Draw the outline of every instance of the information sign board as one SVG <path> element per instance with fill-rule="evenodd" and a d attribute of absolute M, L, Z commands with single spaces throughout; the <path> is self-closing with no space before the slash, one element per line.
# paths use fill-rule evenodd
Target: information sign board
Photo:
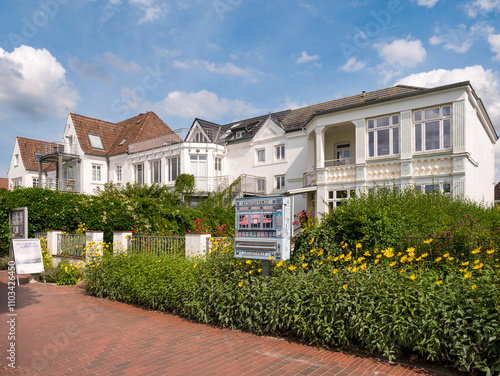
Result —
<path fill-rule="evenodd" d="M 21 208 L 17 208 L 10 210 L 9 217 L 9 221 L 10 233 L 11 239 L 28 239 L 28 210 L 26 206 Z"/>
<path fill-rule="evenodd" d="M 32 274 L 44 272 L 44 269 L 42 256 L 40 239 L 12 239 L 13 246 L 13 250 L 16 267 L 16 274 Z"/>

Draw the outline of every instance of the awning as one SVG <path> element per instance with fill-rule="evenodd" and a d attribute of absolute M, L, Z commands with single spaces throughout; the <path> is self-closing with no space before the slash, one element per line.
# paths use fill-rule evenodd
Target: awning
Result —
<path fill-rule="evenodd" d="M 317 186 L 309 186 L 311 187 L 306 187 L 302 188 L 287 190 L 289 191 L 285 192 L 285 195 L 288 196 L 294 195 L 301 194 L 309 192 L 313 192 L 317 190 Z"/>

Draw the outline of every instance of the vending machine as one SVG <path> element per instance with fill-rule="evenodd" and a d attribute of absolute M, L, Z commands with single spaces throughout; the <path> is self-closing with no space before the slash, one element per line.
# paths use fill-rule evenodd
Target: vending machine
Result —
<path fill-rule="evenodd" d="M 236 200 L 235 249 L 235 257 L 242 258 L 266 260 L 286 260 L 290 258 L 291 214 L 291 201 L 289 197 L 281 196 L 273 197 L 243 198 Z"/>

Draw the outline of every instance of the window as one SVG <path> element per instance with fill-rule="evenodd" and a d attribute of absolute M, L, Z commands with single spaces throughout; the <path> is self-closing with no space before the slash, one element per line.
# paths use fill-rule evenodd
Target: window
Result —
<path fill-rule="evenodd" d="M 122 166 L 119 164 L 117 164 L 116 167 L 116 181 L 119 182 L 122 180 Z"/>
<path fill-rule="evenodd" d="M 442 193 L 446 195 L 451 195 L 451 184 L 449 183 L 436 183 L 434 184 L 424 184 L 416 185 L 415 188 L 417 191 L 427 193 L 427 194 L 432 193 L 438 193 L 438 192 Z"/>
<path fill-rule="evenodd" d="M 180 158 L 181 157 L 177 156 L 176 157 L 172 157 L 167 159 L 167 166 L 168 170 L 167 175 L 168 181 L 172 182 L 175 181 L 180 172 Z"/>
<path fill-rule="evenodd" d="M 134 176 L 135 182 L 139 184 L 139 185 L 143 185 L 144 183 L 144 167 L 142 163 L 140 164 L 135 164 L 134 167 Z"/>
<path fill-rule="evenodd" d="M 265 161 L 265 149 L 260 149 L 256 151 L 257 155 L 257 162 L 262 163 L 266 162 Z"/>
<path fill-rule="evenodd" d="M 22 178 L 16 178 L 11 180 L 11 187 L 20 187 L 22 183 Z"/>
<path fill-rule="evenodd" d="M 264 178 L 261 178 L 257 179 L 257 192 L 261 193 L 265 193 L 266 189 L 266 179 Z"/>
<path fill-rule="evenodd" d="M 285 175 L 279 175 L 275 177 L 276 185 L 276 189 L 279 190 L 284 190 L 285 188 Z"/>
<path fill-rule="evenodd" d="M 92 164 L 92 181 L 95 182 L 100 182 L 101 180 L 101 170 L 102 166 L 100 165 Z"/>
<path fill-rule="evenodd" d="M 222 170 L 222 159 L 217 157 L 214 160 L 214 170 L 220 173 Z"/>
<path fill-rule="evenodd" d="M 193 142 L 198 143 L 203 143 L 208 142 L 206 138 L 203 134 L 203 133 L 199 131 L 197 132 L 196 132 L 193 138 Z"/>
<path fill-rule="evenodd" d="M 19 164 L 19 154 L 15 154 L 14 159 L 14 166 L 18 166 Z"/>
<path fill-rule="evenodd" d="M 245 133 L 245 131 L 237 131 L 235 134 L 235 138 L 237 139 L 243 137 Z"/>
<path fill-rule="evenodd" d="M 32 186 L 35 187 L 39 187 L 39 178 L 32 178 Z"/>
<path fill-rule="evenodd" d="M 120 142 L 118 145 L 118 146 L 122 146 L 128 141 L 129 137 L 127 137 L 122 140 Z"/>
<path fill-rule="evenodd" d="M 335 166 L 339 166 L 348 165 L 350 164 L 350 144 L 348 143 L 342 143 L 344 144 L 340 144 L 336 145 L 336 155 Z"/>
<path fill-rule="evenodd" d="M 343 190 L 332 190 L 328 191 L 328 204 L 330 208 L 336 207 L 342 205 L 343 200 L 353 197 L 355 197 L 356 193 L 356 189 L 352 189 L 350 190 L 345 189 Z"/>
<path fill-rule="evenodd" d="M 415 148 L 416 152 L 451 148 L 451 106 L 445 106 L 415 111 L 414 112 Z"/>
<path fill-rule="evenodd" d="M 275 147 L 275 156 L 276 160 L 284 160 L 285 158 L 285 145 L 279 145 Z"/>
<path fill-rule="evenodd" d="M 90 143 L 91 147 L 95 149 L 99 149 L 104 150 L 104 148 L 100 135 L 97 135 L 88 133 L 87 135 Z"/>
<path fill-rule="evenodd" d="M 369 157 L 374 157 L 399 154 L 400 150 L 399 127 L 399 114 L 395 114 L 389 116 L 381 117 L 368 120 L 368 141 Z"/>
<path fill-rule="evenodd" d="M 161 183 L 161 161 L 159 160 L 155 160 L 150 162 L 150 182 L 153 183 Z"/>

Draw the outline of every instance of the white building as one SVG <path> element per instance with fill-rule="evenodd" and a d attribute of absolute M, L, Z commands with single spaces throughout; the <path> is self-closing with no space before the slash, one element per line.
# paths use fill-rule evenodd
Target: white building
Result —
<path fill-rule="evenodd" d="M 288 110 L 222 125 L 195 118 L 185 139 L 178 138 L 152 111 L 116 124 L 73 114 L 69 115 L 62 145 L 65 151 L 77 150 L 61 158 L 47 157 L 40 160 L 53 161 L 62 173 L 62 190 L 72 179 L 75 191 L 90 193 L 96 187 L 111 181 L 116 183 L 137 182 L 141 184 L 158 183 L 172 185 L 180 172 L 195 175 L 198 192 L 220 189 L 241 176 L 241 194 L 264 195 L 288 194 L 294 196 L 294 212 L 311 208 L 316 212 L 324 212 L 356 192 L 387 184 L 398 187 L 413 186 L 417 189 L 428 191 L 438 189 L 456 197 L 466 197 L 487 203 L 494 202 L 494 145 L 498 137 L 485 109 L 468 81 L 429 89 L 400 85 L 376 91 L 356 95 L 294 110 Z M 33 172 L 19 163 L 18 137 L 9 174 L 10 182 L 25 186 L 33 186 L 27 177 Z"/>

